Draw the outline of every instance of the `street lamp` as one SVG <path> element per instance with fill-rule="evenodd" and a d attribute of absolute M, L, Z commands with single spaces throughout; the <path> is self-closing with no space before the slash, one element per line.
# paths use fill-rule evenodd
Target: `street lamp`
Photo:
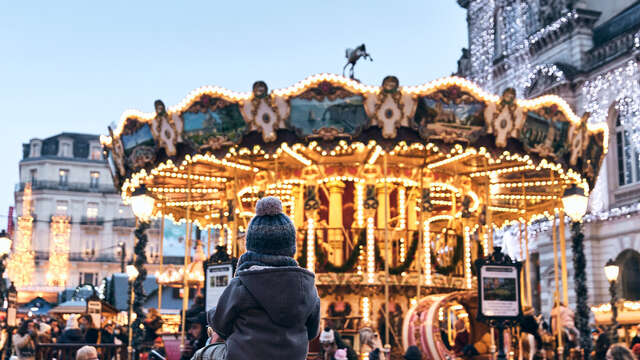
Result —
<path fill-rule="evenodd" d="M 5 263 L 8 256 L 11 250 L 12 241 L 6 231 L 2 230 L 0 233 L 0 303 L 2 303 L 5 296 L 6 288 L 3 275 L 5 270 Z"/>
<path fill-rule="evenodd" d="M 619 266 L 610 258 L 605 265 L 604 269 L 606 277 L 610 284 L 609 290 L 611 298 L 610 302 L 612 313 L 611 338 L 611 343 L 616 343 L 618 340 L 617 328 L 618 326 L 617 320 L 618 310 L 616 305 L 617 301 L 616 283 L 619 273 Z"/>
<path fill-rule="evenodd" d="M 148 221 L 153 214 L 153 211 L 155 203 L 155 199 L 149 195 L 147 189 L 145 185 L 141 185 L 132 193 L 131 200 L 131 207 L 134 214 L 138 219 L 144 222 L 148 222 Z"/>
<path fill-rule="evenodd" d="M 582 218 L 586 212 L 588 203 L 588 198 L 585 194 L 584 189 L 573 184 L 572 186 L 566 189 L 563 194 L 562 201 L 564 208 L 565 213 L 570 217 L 573 222 L 579 222 Z"/>
<path fill-rule="evenodd" d="M 592 348 L 591 337 L 591 330 L 588 323 L 589 315 L 589 307 L 587 303 L 588 295 L 588 288 L 586 282 L 586 260 L 584 250 L 584 235 L 581 228 L 582 226 L 581 221 L 587 210 L 588 202 L 588 198 L 584 188 L 572 184 L 569 188 L 565 189 L 562 199 L 564 211 L 571 219 L 572 247 L 574 267 L 574 273 L 576 300 L 576 322 L 580 335 L 580 345 L 584 352 L 585 359 L 588 359 Z M 564 218 L 559 220 L 564 223 Z"/>
<path fill-rule="evenodd" d="M 128 360 L 132 360 L 133 356 L 132 337 L 132 318 L 134 295 L 134 290 L 133 281 L 138 277 L 139 273 L 137 269 L 134 265 L 126 265 L 126 273 L 128 277 L 130 290 L 129 306 L 128 319 L 128 345 L 127 349 L 128 353 Z"/>

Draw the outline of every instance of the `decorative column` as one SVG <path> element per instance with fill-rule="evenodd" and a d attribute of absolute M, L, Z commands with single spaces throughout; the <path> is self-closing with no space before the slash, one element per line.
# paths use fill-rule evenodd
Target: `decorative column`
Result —
<path fill-rule="evenodd" d="M 342 181 L 330 181 L 327 185 L 329 189 L 329 230 L 328 234 L 329 240 L 329 244 L 332 250 L 330 257 L 330 261 L 338 266 L 342 265 L 344 256 L 343 243 L 343 235 L 342 231 L 343 225 L 343 200 L 342 202 L 345 185 Z"/>
<path fill-rule="evenodd" d="M 11 255 L 7 268 L 8 277 L 12 280 L 16 287 L 21 287 L 31 285 L 33 281 L 33 275 L 35 271 L 35 255 L 32 246 L 33 217 L 31 216 L 32 204 L 31 198 L 32 194 L 31 187 L 31 183 L 27 183 L 23 192 L 22 215 L 18 219 L 18 226 L 17 239 L 14 244 L 14 250 Z"/>
<path fill-rule="evenodd" d="M 367 282 L 371 284 L 375 282 L 375 275 L 376 271 L 375 262 L 375 224 L 374 217 L 378 208 L 380 207 L 378 201 L 375 197 L 375 185 L 367 185 L 366 198 L 364 205 L 366 220 L 366 244 L 367 276 Z"/>
<path fill-rule="evenodd" d="M 53 216 L 51 220 L 51 224 L 50 228 L 51 236 L 49 264 L 48 270 L 46 275 L 47 283 L 51 286 L 65 286 L 68 280 L 69 262 L 69 251 L 70 225 L 70 220 L 68 216 Z"/>
<path fill-rule="evenodd" d="M 472 286 L 472 282 L 471 261 L 471 253 L 470 234 L 470 230 L 468 226 L 465 226 L 464 231 L 464 275 L 466 287 L 471 290 Z"/>

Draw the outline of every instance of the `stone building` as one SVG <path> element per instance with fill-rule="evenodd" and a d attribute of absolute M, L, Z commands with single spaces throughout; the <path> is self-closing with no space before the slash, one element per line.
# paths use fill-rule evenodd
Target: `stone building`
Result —
<path fill-rule="evenodd" d="M 608 259 L 615 259 L 621 265 L 619 283 L 622 298 L 640 301 L 640 168 L 638 154 L 631 141 L 632 130 L 630 124 L 638 121 L 636 109 L 640 100 L 638 62 L 640 51 L 640 2 L 632 0 L 457 0 L 458 4 L 467 10 L 469 49 L 464 49 L 458 64 L 458 75 L 475 80 L 491 91 L 500 93 L 507 87 L 514 87 L 519 97 L 531 97 L 547 94 L 557 94 L 564 98 L 577 113 L 591 112 L 590 122 L 607 124 L 609 128 L 608 152 L 597 183 L 590 199 L 589 212 L 584 223 L 589 303 L 593 305 L 609 301 L 608 285 L 603 268 Z M 554 290 L 554 264 L 553 247 L 548 222 L 535 225 L 530 233 L 535 250 L 534 259 L 539 257 L 540 288 L 538 300 L 543 313 L 549 314 Z M 568 225 L 567 227 L 568 294 L 571 307 L 575 304 L 572 258 Z"/>
<path fill-rule="evenodd" d="M 27 183 L 31 183 L 33 223 L 31 245 L 35 253 L 35 272 L 31 285 L 20 288 L 21 300 L 38 295 L 55 294 L 64 289 L 87 283 L 98 286 L 102 279 L 120 271 L 122 257 L 121 242 L 125 247 L 125 262 L 129 261 L 133 250 L 135 221 L 129 206 L 124 205 L 113 183 L 107 162 L 103 158 L 98 135 L 62 133 L 45 139 L 32 139 L 23 146 L 23 157 L 19 164 L 20 183 L 16 186 L 15 201 L 18 215 L 22 214 L 24 189 Z M 62 216 L 70 221 L 70 233 L 66 240 L 69 253 L 66 280 L 61 281 L 65 276 L 59 276 L 53 281 L 48 277 L 52 239 L 52 221 L 53 216 Z M 151 263 L 158 263 L 160 226 L 156 222 L 149 231 L 149 243 L 147 255 Z M 150 275 L 156 271 L 155 266 L 150 265 Z"/>

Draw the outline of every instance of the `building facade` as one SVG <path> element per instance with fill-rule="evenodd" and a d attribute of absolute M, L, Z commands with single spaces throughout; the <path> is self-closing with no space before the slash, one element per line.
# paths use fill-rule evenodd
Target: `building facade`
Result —
<path fill-rule="evenodd" d="M 35 273 L 30 283 L 18 288 L 22 300 L 39 295 L 53 295 L 66 288 L 88 283 L 98 286 L 103 278 L 121 271 L 121 261 L 128 262 L 133 252 L 135 220 L 129 206 L 124 205 L 118 192 L 115 188 L 107 163 L 104 159 L 98 135 L 63 133 L 44 139 L 32 139 L 23 146 L 23 157 L 19 164 L 20 183 L 16 186 L 15 199 L 17 214 L 21 216 L 26 184 L 31 185 L 31 205 L 33 220 L 31 244 L 35 257 Z M 149 239 L 147 253 L 150 264 L 149 273 L 154 273 L 159 262 L 160 223 L 154 223 L 148 233 Z M 68 261 L 61 271 L 51 268 L 51 258 L 59 255 L 52 248 L 55 236 L 55 241 L 67 243 L 59 246 L 67 247 Z M 70 227 L 67 235 L 57 236 L 53 229 L 54 219 L 63 219 L 69 222 Z M 124 258 L 121 244 L 124 244 Z"/>
<path fill-rule="evenodd" d="M 515 87 L 518 97 L 533 97 L 545 94 L 557 94 L 566 100 L 578 114 L 590 112 L 589 122 L 608 124 L 609 130 L 608 152 L 590 199 L 589 212 L 583 225 L 589 299 L 591 305 L 609 302 L 608 284 L 603 269 L 608 259 L 613 259 L 620 265 L 619 290 L 623 298 L 630 300 L 640 300 L 640 210 L 640 160 L 631 140 L 634 134 L 633 123 L 640 124 L 637 111 L 640 98 L 638 63 L 640 52 L 640 2 L 631 0 L 458 0 L 458 4 L 467 10 L 469 48 L 464 50 L 458 64 L 458 75 L 472 79 L 493 92 L 500 93 L 508 87 Z M 538 305 L 543 313 L 550 314 L 555 286 L 554 267 L 554 250 L 549 221 L 533 225 L 529 232 L 537 265 L 532 274 L 539 274 Z M 569 306 L 575 308 L 573 269 L 569 229 L 566 225 L 568 277 Z"/>

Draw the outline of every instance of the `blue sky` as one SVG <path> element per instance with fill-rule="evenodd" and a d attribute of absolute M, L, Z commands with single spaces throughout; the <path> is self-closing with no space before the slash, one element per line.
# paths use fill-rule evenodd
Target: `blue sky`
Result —
<path fill-rule="evenodd" d="M 378 84 L 385 75 L 393 74 L 399 77 L 401 84 L 419 84 L 454 72 L 461 49 L 467 45 L 466 12 L 452 0 L 402 1 L 259 1 L 187 1 L 29 2 L 0 1 L 0 117 L 3 128 L 0 144 L 1 164 L 5 176 L 0 178 L 0 215 L 5 215 L 13 201 L 13 189 L 18 180 L 18 162 L 21 157 L 21 144 L 34 137 L 45 138 L 64 131 L 103 134 L 110 123 L 117 122 L 123 110 L 133 108 L 149 112 L 155 99 L 161 98 L 168 106 L 177 103 L 193 89 L 205 85 L 217 85 L 238 91 L 248 91 L 255 80 L 265 80 L 271 89 L 287 86 L 312 74 L 323 72 L 341 73 L 344 62 L 344 49 L 364 43 L 375 61 L 358 64 L 356 75 L 363 83 Z M 5 216 L 0 219 L 0 229 L 6 226 Z"/>

